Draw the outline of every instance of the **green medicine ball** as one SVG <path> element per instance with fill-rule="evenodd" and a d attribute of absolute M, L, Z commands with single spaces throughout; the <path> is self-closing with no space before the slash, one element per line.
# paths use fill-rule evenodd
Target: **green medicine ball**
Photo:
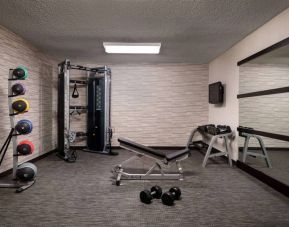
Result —
<path fill-rule="evenodd" d="M 18 67 L 14 69 L 12 73 L 14 77 L 16 77 L 18 79 L 23 79 L 23 80 L 27 78 L 28 76 L 28 72 L 27 68 L 22 66 L 18 66 Z"/>

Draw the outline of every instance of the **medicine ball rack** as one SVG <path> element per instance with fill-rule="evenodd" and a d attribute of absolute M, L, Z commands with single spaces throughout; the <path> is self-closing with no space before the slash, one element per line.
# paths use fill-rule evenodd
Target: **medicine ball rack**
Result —
<path fill-rule="evenodd" d="M 112 136 L 110 107 L 111 103 L 111 70 L 106 66 L 93 68 L 77 65 L 72 65 L 70 61 L 67 59 L 58 65 L 58 81 L 59 79 L 58 88 L 58 151 L 57 155 L 64 160 L 68 162 L 75 162 L 77 157 L 76 154 L 76 150 L 79 149 L 91 152 L 105 154 L 113 154 L 111 150 L 111 138 Z M 85 85 L 87 92 L 87 101 L 86 105 L 80 106 L 76 106 L 70 105 L 70 85 L 73 84 Z M 75 113 L 79 114 L 86 113 L 87 115 L 87 132 L 75 132 L 70 129 L 70 116 Z M 86 78 L 83 80 L 70 79 L 70 70 L 79 70 L 86 71 Z M 81 139 L 86 137 L 86 144 L 85 148 L 70 145 L 78 135 Z"/>
<path fill-rule="evenodd" d="M 13 76 L 13 72 L 14 68 L 9 70 L 8 85 L 8 105 L 9 109 L 10 123 L 11 129 L 9 134 L 1 149 L 0 154 L 3 152 L 3 154 L 0 161 L 0 167 L 2 163 L 5 155 L 8 149 L 9 145 L 12 139 L 13 151 L 13 163 L 12 182 L 6 183 L 0 183 L 0 188 L 16 188 L 16 192 L 21 192 L 29 188 L 35 183 L 35 178 L 31 181 L 25 182 L 20 181 L 17 177 L 17 171 L 19 162 L 18 157 L 23 155 L 17 153 L 17 146 L 18 142 L 16 137 L 22 134 L 16 132 L 15 127 L 15 116 L 21 114 L 28 112 L 28 111 L 19 112 L 15 112 L 12 107 L 12 99 L 17 96 L 24 95 L 24 93 L 22 94 L 15 95 L 12 91 L 12 86 L 13 86 L 12 82 L 18 80 L 25 80 L 26 76 L 22 79 L 17 78 Z"/>

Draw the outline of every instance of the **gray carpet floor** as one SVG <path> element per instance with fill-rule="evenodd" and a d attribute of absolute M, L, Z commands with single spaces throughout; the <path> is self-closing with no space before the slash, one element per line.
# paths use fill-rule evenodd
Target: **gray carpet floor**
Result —
<path fill-rule="evenodd" d="M 126 151 L 120 150 L 120 156 L 108 156 L 82 152 L 78 152 L 79 158 L 76 163 L 70 164 L 59 159 L 53 154 L 37 162 L 39 172 L 36 183 L 33 187 L 22 193 L 16 194 L 13 189 L 0 189 L 0 226 L 143 226 L 243 226 L 289 226 L 289 199 L 270 188 L 237 168 L 231 168 L 221 159 L 211 160 L 205 169 L 201 167 L 203 155 L 196 151 L 183 164 L 186 176 L 184 181 L 123 181 L 122 185 L 118 187 L 113 184 L 111 168 L 115 165 L 133 155 Z M 157 183 L 166 190 L 173 186 L 179 186 L 182 190 L 182 200 L 176 202 L 174 207 L 164 206 L 159 200 L 155 200 L 149 205 L 143 204 L 138 200 L 139 192 L 145 188 L 149 188 Z M 142 169 L 146 165 L 136 162 L 129 168 Z"/>
<path fill-rule="evenodd" d="M 253 167 L 258 170 L 263 172 L 272 177 L 277 179 L 282 182 L 289 185 L 289 151 L 284 150 L 276 151 L 278 150 L 270 151 L 269 149 L 268 154 L 271 161 L 272 167 L 273 168 L 268 168 L 267 166 L 264 158 L 257 157 L 247 156 L 246 163 L 247 164 Z M 241 156 L 242 158 L 242 152 L 241 154 L 240 152 Z"/>

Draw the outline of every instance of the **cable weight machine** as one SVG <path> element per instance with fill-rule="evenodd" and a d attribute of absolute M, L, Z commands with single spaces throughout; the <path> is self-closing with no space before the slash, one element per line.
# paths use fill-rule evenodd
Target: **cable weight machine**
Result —
<path fill-rule="evenodd" d="M 58 156 L 68 162 L 73 162 L 77 160 L 76 150 L 81 148 L 76 146 L 71 146 L 75 139 L 79 136 L 86 139 L 86 144 L 85 148 L 81 147 L 82 150 L 95 153 L 115 155 L 116 153 L 111 150 L 111 140 L 112 136 L 110 107 L 111 105 L 111 71 L 107 66 L 94 68 L 91 68 L 78 65 L 73 65 L 67 59 L 58 65 L 58 81 L 59 79 L 58 88 Z M 74 106 L 70 105 L 70 84 L 74 84 L 74 90 L 73 95 L 77 91 L 73 98 L 78 97 L 78 92 L 76 89 L 76 84 L 80 84 L 85 86 L 87 95 L 86 100 L 86 104 L 82 106 Z M 70 116 L 72 112 L 76 112 L 79 114 L 86 114 L 87 122 L 86 132 L 76 132 L 71 129 L 70 124 L 71 120 Z M 70 70 L 79 70 L 86 71 L 86 78 L 83 80 L 78 80 L 70 79 Z"/>

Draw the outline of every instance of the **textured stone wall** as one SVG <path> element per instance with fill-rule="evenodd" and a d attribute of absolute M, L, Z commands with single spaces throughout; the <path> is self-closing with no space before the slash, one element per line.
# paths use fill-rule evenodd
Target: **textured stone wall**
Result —
<path fill-rule="evenodd" d="M 29 112 L 16 117 L 16 122 L 21 119 L 30 119 L 33 123 L 33 130 L 31 134 L 18 137 L 18 141 L 25 139 L 31 140 L 35 145 L 35 154 L 19 158 L 19 162 L 23 162 L 43 154 L 56 148 L 56 125 L 57 91 L 57 62 L 39 52 L 39 51 L 24 40 L 4 27 L 0 26 L 0 74 L 1 78 L 0 89 L 0 96 L 1 102 L 0 111 L 1 115 L 0 120 L 0 129 L 1 133 L 0 138 L 0 144 L 2 145 L 6 139 L 10 130 L 10 126 L 8 104 L 8 80 L 9 69 L 14 68 L 20 65 L 27 67 L 29 72 L 29 77 L 24 81 L 20 81 L 26 86 L 27 90 L 25 95 L 20 97 L 26 98 L 30 104 L 30 108 Z M 12 167 L 12 142 L 0 169 L 0 173 Z"/>
<path fill-rule="evenodd" d="M 113 141 L 115 145 L 117 137 L 127 137 L 144 144 L 154 146 L 184 146 L 188 136 L 193 127 L 208 122 L 208 67 L 205 65 L 181 65 L 158 65 L 136 66 L 112 66 L 112 125 L 115 131 Z"/>

